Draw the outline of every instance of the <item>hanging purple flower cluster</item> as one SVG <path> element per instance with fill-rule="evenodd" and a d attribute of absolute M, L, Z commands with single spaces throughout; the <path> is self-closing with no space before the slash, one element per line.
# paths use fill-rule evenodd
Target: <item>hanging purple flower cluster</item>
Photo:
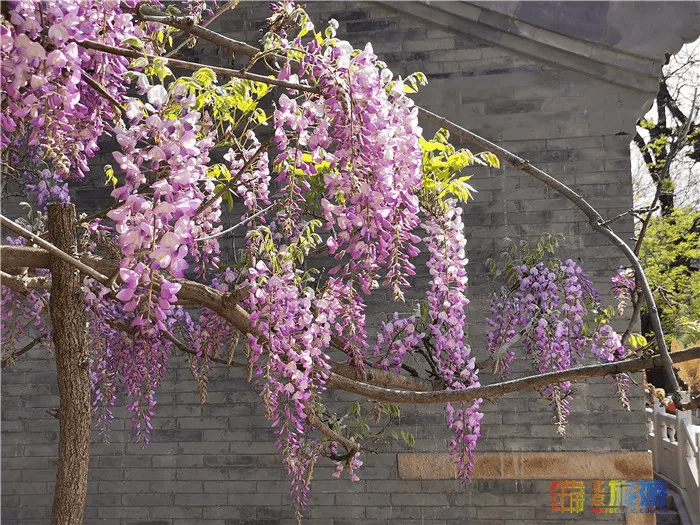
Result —
<path fill-rule="evenodd" d="M 631 299 L 636 286 L 636 280 L 634 272 L 631 268 L 624 268 L 621 265 L 611 279 L 613 293 L 618 302 L 618 306 L 617 307 L 618 313 L 622 313 L 625 307 Z"/>
<path fill-rule="evenodd" d="M 26 188 L 28 192 L 36 192 L 36 207 L 45 214 L 48 205 L 52 203 L 66 203 L 70 202 L 70 196 L 68 184 L 62 180 L 58 173 L 52 173 L 49 169 L 45 169 L 37 174 L 28 173 L 28 181 Z"/>
<path fill-rule="evenodd" d="M 180 289 L 179 284 L 167 280 L 167 274 L 180 279 L 188 267 L 187 256 L 217 264 L 219 247 L 215 237 L 198 244 L 198 239 L 217 231 L 221 206 L 213 206 L 198 214 L 200 205 L 214 194 L 215 182 L 206 176 L 208 152 L 213 140 L 201 129 L 199 112 L 191 110 L 192 100 L 181 90 L 173 96 L 179 108 L 180 118 L 166 117 L 169 97 L 163 85 L 147 87 L 148 104 L 135 100 L 130 102 L 127 111 L 130 122 L 129 128 L 115 127 L 114 132 L 123 152 L 115 152 L 114 156 L 125 175 L 124 184 L 113 191 L 111 196 L 125 204 L 107 213 L 108 217 L 114 221 L 118 244 L 124 256 L 120 263 L 120 278 L 124 284 L 117 295 L 127 312 L 137 312 L 132 326 L 143 325 L 151 315 L 161 330 Z M 160 277 L 154 278 L 154 271 L 160 271 Z M 149 192 L 141 191 L 148 186 Z"/>
<path fill-rule="evenodd" d="M 25 296 L 5 286 L 1 286 L 2 292 L 0 296 L 0 344 L 3 354 L 3 359 L 11 359 L 11 355 L 27 342 L 27 337 L 36 330 L 36 338 L 44 347 L 52 348 L 51 327 L 50 318 L 48 314 L 49 294 L 47 290 L 41 289 L 30 289 Z M 8 245 L 25 245 L 25 239 L 13 239 L 8 237 L 6 240 Z M 37 269 L 37 276 L 49 276 L 48 270 L 42 269 Z"/>
<path fill-rule="evenodd" d="M 404 96 L 404 83 L 379 65 L 370 45 L 356 53 L 348 43 L 333 38 L 332 26 L 325 36 L 304 44 L 301 39 L 277 41 L 278 51 L 301 56 L 298 70 L 293 75 L 288 64 L 281 69 L 279 79 L 308 83 L 321 91 L 320 97 L 290 91 L 280 97 L 273 116 L 275 145 L 281 152 L 274 161 L 281 196 L 275 220 L 268 227 L 261 227 L 248 234 L 248 253 L 255 253 L 255 265 L 248 268 L 245 284 L 251 287 L 247 306 L 256 333 L 249 335 L 251 357 L 261 381 L 268 415 L 281 438 L 278 442 L 293 480 L 292 494 L 299 508 L 304 507 L 308 464 L 314 463 L 315 443 L 301 438 L 309 429 L 308 419 L 313 410 L 313 396 L 323 389 L 328 356 L 316 349 L 327 347 L 334 336 L 351 363 L 363 375 L 368 362 L 364 296 L 383 286 L 389 286 L 395 299 L 401 301 L 410 276 L 416 273 L 410 259 L 418 254 L 419 193 L 422 183 L 420 133 L 413 101 Z M 433 279 L 430 314 L 434 320 L 429 334 L 437 340 L 434 358 L 450 388 L 464 388 L 477 383 L 474 364 L 464 343 L 466 284 L 463 226 L 456 202 L 441 203 L 440 213 L 429 218 L 427 224 Z M 307 198 L 319 184 L 328 251 L 338 262 L 321 290 L 303 289 L 304 276 L 291 264 L 294 248 L 304 242 L 308 225 L 303 219 Z M 384 326 L 374 353 L 380 368 L 400 369 L 403 357 L 423 338 L 412 317 Z M 477 402 L 460 409 L 450 423 L 458 435 L 452 447 L 468 473 L 481 419 Z M 346 468 L 356 480 L 357 456 L 338 465 L 338 475 Z M 273 9 L 277 16 L 294 11 L 288 2 Z M 249 195 L 251 203 L 262 200 L 241 187 L 238 194 Z M 267 240 L 283 241 L 281 249 L 270 249 Z"/>
<path fill-rule="evenodd" d="M 474 359 L 470 357 L 470 348 L 464 342 L 464 330 L 466 326 L 466 309 L 469 301 L 466 296 L 467 283 L 464 228 L 461 217 L 462 210 L 454 199 L 449 199 L 444 203 L 434 203 L 423 225 L 427 235 L 426 240 L 430 256 L 428 266 L 431 276 L 430 288 L 427 292 L 429 311 L 432 321 L 428 329 L 433 338 L 434 349 L 432 357 L 448 388 L 460 390 L 479 385 Z M 469 404 L 463 402 L 456 411 L 449 403 L 446 408 L 449 427 L 455 431 L 456 437 L 450 444 L 450 453 L 455 457 L 459 467 L 459 475 L 464 480 L 469 479 L 474 463 L 473 455 L 480 432 L 480 422 L 483 416 L 478 410 L 481 403 L 480 398 Z"/>
<path fill-rule="evenodd" d="M 292 264 L 283 253 L 269 254 L 270 263 L 259 259 L 254 268 L 248 269 L 250 294 L 245 304 L 251 310 L 251 320 L 256 333 L 247 335 L 250 348 L 249 360 L 255 368 L 258 382 L 262 388 L 261 396 L 266 408 L 266 414 L 279 437 L 277 445 L 283 453 L 285 466 L 293 478 L 291 492 L 298 512 L 305 507 L 311 473 L 317 457 L 318 443 L 305 437 L 310 429 L 308 421 L 315 411 L 316 396 L 324 390 L 330 364 L 328 355 L 321 350 L 329 346 L 334 323 L 340 312 L 340 304 L 316 293 L 310 288 L 300 288 L 297 282 L 299 277 Z"/>
<path fill-rule="evenodd" d="M 402 298 L 402 289 L 408 285 L 406 278 L 415 273 L 410 259 L 419 253 L 415 245 L 420 239 L 411 232 L 419 225 L 417 191 L 421 184 L 421 152 L 418 141 L 421 131 L 412 101 L 403 95 L 403 83 L 391 83 L 391 72 L 377 67 L 377 58 L 369 44 L 357 54 L 347 42 L 327 38 L 321 44 L 315 39 L 305 46 L 298 77 L 321 89 L 321 97 L 300 103 L 283 95 L 275 115 L 275 136 L 279 149 L 287 149 L 276 161 L 280 170 L 279 180 L 284 180 L 289 190 L 299 194 L 308 187 L 296 180 L 297 171 L 312 176 L 316 174 L 315 164 L 327 162 L 329 166 L 324 175 L 325 195 L 321 203 L 327 229 L 335 231 L 328 241 L 329 253 L 344 263 L 334 271 L 356 279 L 362 292 L 367 293 L 379 287 L 382 271 L 386 269 L 382 284 L 391 284 L 395 298 Z M 280 78 L 288 78 L 290 68 L 283 68 Z M 295 50 L 302 46 L 301 40 L 292 43 Z M 290 211 L 288 221 L 292 221 L 297 213 Z"/>
<path fill-rule="evenodd" d="M 3 94 L 3 111 L 0 117 L 0 147 L 6 147 L 38 149 L 53 166 L 60 177 L 81 177 L 88 171 L 87 158 L 93 156 L 98 148 L 97 141 L 104 131 L 104 121 L 114 117 L 114 108 L 85 78 L 99 84 L 116 100 L 121 100 L 126 87 L 121 76 L 127 71 L 128 59 L 84 49 L 80 45 L 80 41 L 91 40 L 117 46 L 126 38 L 142 36 L 142 31 L 133 23 L 131 15 L 123 12 L 118 1 L 98 2 L 86 0 L 78 2 L 39 2 L 32 0 L 6 2 L 9 15 L 0 26 L 0 77 Z"/>
<path fill-rule="evenodd" d="M 408 317 L 400 318 L 398 313 L 395 313 L 392 321 L 382 325 L 381 329 L 377 335 L 372 357 L 377 360 L 375 367 L 387 370 L 391 370 L 397 373 L 401 372 L 401 366 L 407 354 L 412 353 L 422 340 L 424 336 L 423 333 L 416 331 L 417 320 L 415 315 Z"/>
<path fill-rule="evenodd" d="M 132 424 L 136 434 L 136 442 L 142 442 L 145 447 L 149 442 L 149 434 L 152 429 L 151 422 L 156 404 L 155 394 L 164 378 L 172 345 L 152 323 L 134 324 L 135 318 L 133 312 L 125 311 L 123 302 L 113 297 L 108 289 L 97 283 L 90 282 L 86 285 L 85 297 L 89 319 L 88 327 L 91 344 L 91 378 L 94 392 L 93 405 L 96 415 L 97 428 L 106 436 L 112 416 L 111 409 L 115 402 L 117 393 L 123 389 L 131 401 L 126 407 L 132 414 Z M 168 328 L 172 328 L 172 321 L 168 319 Z"/>
<path fill-rule="evenodd" d="M 198 263 L 200 275 L 207 266 L 218 264 L 219 245 L 215 237 L 198 243 L 200 237 L 210 236 L 219 230 L 220 202 L 198 214 L 200 206 L 214 194 L 215 182 L 205 174 L 212 140 L 200 123 L 201 114 L 191 109 L 193 100 L 180 85 L 174 84 L 170 93 L 161 85 L 151 86 L 143 74 L 139 82 L 140 89 L 145 92 L 147 102 L 131 99 L 126 108 L 127 126 L 117 125 L 112 128 L 121 150 L 113 154 L 123 176 L 124 183 L 113 190 L 112 195 L 121 205 L 106 214 L 114 223 L 115 241 L 121 252 L 119 275 L 122 285 L 112 301 L 103 288 L 87 295 L 94 315 L 91 327 L 95 349 L 93 368 L 97 403 L 109 408 L 122 381 L 133 401 L 128 407 L 133 413 L 137 439 L 147 442 L 155 401 L 154 392 L 164 376 L 172 344 L 163 334 L 185 315 L 175 305 L 181 285 L 172 278 L 183 278 L 189 265 L 188 256 Z M 97 422 L 107 423 L 111 417 L 108 410 L 102 410 Z"/>
<path fill-rule="evenodd" d="M 504 289 L 499 297 L 492 301 L 491 312 L 494 317 L 487 321 L 494 330 L 488 332 L 488 349 L 495 354 L 500 375 L 507 374 L 514 355 L 510 344 L 520 333 L 524 338 L 524 344 L 539 373 L 564 370 L 578 363 L 587 346 L 596 358 L 604 362 L 619 360 L 624 356 L 624 350 L 619 337 L 607 323 L 600 323 L 593 331 L 592 335 L 586 333 L 585 326 L 594 312 L 600 305 L 600 297 L 588 277 L 576 263 L 569 259 L 562 263 L 553 262 L 548 268 L 543 262 L 530 268 L 524 265 L 517 268 L 517 289 L 510 292 Z M 554 422 L 558 424 L 558 432 L 563 435 L 568 417 L 571 387 L 569 381 L 543 388 L 543 393 L 549 400 L 555 412 Z M 622 374 L 614 379 L 621 397 L 626 391 L 627 375 Z"/>

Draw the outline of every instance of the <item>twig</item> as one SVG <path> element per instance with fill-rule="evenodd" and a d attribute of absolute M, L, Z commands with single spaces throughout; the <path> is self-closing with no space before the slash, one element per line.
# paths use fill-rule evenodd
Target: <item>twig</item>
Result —
<path fill-rule="evenodd" d="M 199 355 L 196 351 L 188 346 L 183 342 L 178 339 L 170 332 L 166 330 L 159 331 L 180 350 L 184 352 L 195 356 Z M 236 362 L 232 360 L 231 361 L 212 356 L 208 356 L 208 359 L 214 362 L 236 368 L 245 368 L 249 365 L 242 363 Z"/>
<path fill-rule="evenodd" d="M 502 356 L 522 340 L 529 329 L 532 325 L 532 321 L 528 326 L 522 329 L 506 342 L 490 357 L 484 361 L 476 364 L 475 367 L 481 370 L 487 366 L 493 364 L 493 371 L 496 375 L 502 371 Z"/>
<path fill-rule="evenodd" d="M 119 102 L 100 84 L 91 77 L 83 72 L 82 77 L 88 85 L 90 85 L 95 91 L 109 102 L 113 108 L 116 114 L 118 120 L 122 118 L 123 112 L 122 108 Z"/>
<path fill-rule="evenodd" d="M 19 350 L 15 351 L 9 356 L 3 359 L 0 364 L 0 368 L 5 368 L 10 365 L 12 361 L 31 350 L 41 339 L 41 337 L 35 337 L 35 338 Z"/>
<path fill-rule="evenodd" d="M 624 346 L 626 344 L 632 332 L 633 327 L 639 321 L 641 309 L 641 303 L 638 299 L 633 301 L 633 312 L 629 323 L 627 328 L 621 337 L 621 341 Z M 630 293 L 636 293 L 636 286 L 635 289 Z"/>
<path fill-rule="evenodd" d="M 603 226 L 607 226 L 622 219 L 628 215 L 636 213 L 634 209 L 630 209 L 612 218 L 607 220 L 602 223 Z"/>
<path fill-rule="evenodd" d="M 278 204 L 277 202 L 273 202 L 272 204 L 265 208 L 246 218 L 246 219 L 227 229 L 212 235 L 200 238 L 197 239 L 197 242 L 202 242 L 211 239 L 217 238 L 229 233 L 242 226 L 247 224 L 249 222 L 262 214 L 267 212 Z"/>
<path fill-rule="evenodd" d="M 661 190 L 661 186 L 657 184 L 656 189 L 655 196 L 646 216 L 641 223 L 642 225 L 636 241 L 634 249 L 634 253 L 638 256 L 640 252 L 641 246 L 645 237 L 648 226 L 652 217 L 653 213 L 657 209 L 656 204 L 660 198 Z"/>
<path fill-rule="evenodd" d="M 314 427 L 331 440 L 343 446 L 351 452 L 353 456 L 361 451 L 360 445 L 338 434 L 325 424 L 315 415 L 310 415 L 309 421 L 313 427 Z"/>

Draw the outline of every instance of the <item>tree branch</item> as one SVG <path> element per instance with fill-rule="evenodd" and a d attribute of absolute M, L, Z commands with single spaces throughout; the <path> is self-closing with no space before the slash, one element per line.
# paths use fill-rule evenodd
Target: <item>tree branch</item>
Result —
<path fill-rule="evenodd" d="M 442 385 L 425 380 L 381 370 L 368 368 L 366 377 L 372 384 L 362 381 L 361 375 L 353 367 L 333 362 L 328 386 L 365 396 L 381 401 L 415 403 L 419 404 L 442 403 L 448 401 L 466 401 L 484 397 L 496 397 L 527 388 L 534 388 L 556 382 L 640 370 L 662 365 L 662 355 L 652 358 L 638 358 L 613 363 L 576 368 L 560 372 L 554 372 L 462 391 L 435 390 Z M 184 279 L 174 279 L 182 285 L 177 298 L 211 309 L 242 333 L 255 333 L 251 326 L 249 314 L 238 305 L 228 306 L 226 295 L 205 285 Z M 0 246 L 0 263 L 5 264 L 9 258 L 17 267 L 17 260 L 23 261 L 22 265 L 40 268 L 48 266 L 49 256 L 48 252 L 34 248 L 17 246 Z M 87 257 L 84 262 L 109 273 L 117 267 L 116 263 L 94 257 Z M 673 353 L 673 361 L 681 362 L 700 357 L 700 346 L 685 351 Z M 31 264 L 21 256 L 24 252 L 31 257 Z"/>
<path fill-rule="evenodd" d="M 362 374 L 355 368 L 348 365 L 333 362 L 331 372 L 339 376 L 350 380 L 369 383 L 380 387 L 401 389 L 422 392 L 430 392 L 436 389 L 434 384 L 430 381 L 412 376 L 406 376 L 379 369 L 369 368 L 365 369 L 365 378 L 363 379 Z"/>
<path fill-rule="evenodd" d="M 32 289 L 41 288 L 49 288 L 51 284 L 50 278 L 43 276 L 30 277 L 25 275 L 11 275 L 0 270 L 0 284 L 1 284 L 22 295 L 28 295 Z"/>
<path fill-rule="evenodd" d="M 240 0 L 231 0 L 225 4 L 217 10 L 215 14 L 204 23 L 201 27 L 206 27 L 208 26 L 226 12 L 236 7 L 240 2 Z M 189 36 L 188 38 L 166 54 L 165 56 L 170 57 L 174 56 L 186 45 L 190 38 Z M 192 34 L 186 31 L 184 31 L 187 33 Z"/>
<path fill-rule="evenodd" d="M 315 93 L 320 93 L 317 88 L 306 85 L 299 84 L 264 76 L 221 67 L 162 57 L 141 52 L 116 47 L 88 40 L 75 42 L 82 47 L 129 58 L 147 58 L 151 64 L 157 59 L 162 60 L 168 65 L 185 70 L 196 71 L 205 67 L 211 70 L 217 75 L 221 76 L 239 78 L 259 82 L 282 87 L 294 90 Z"/>
<path fill-rule="evenodd" d="M 0 366 L 1 368 L 5 368 L 9 366 L 15 359 L 26 353 L 34 347 L 41 339 L 41 337 L 36 337 L 20 349 L 12 353 L 8 356 L 2 359 Z"/>
<path fill-rule="evenodd" d="M 52 244 L 25 229 L 2 215 L 0 215 L 0 225 L 29 240 L 35 244 L 43 248 L 53 256 L 76 267 L 82 272 L 87 275 L 106 285 L 110 278 L 103 275 L 84 263 L 59 249 Z M 48 267 L 48 263 L 47 265 L 42 267 Z"/>
<path fill-rule="evenodd" d="M 119 102 L 100 84 L 91 77 L 84 72 L 83 71 L 81 78 L 90 86 L 101 96 L 107 100 L 110 104 L 115 112 L 117 119 L 121 119 L 123 112 L 123 110 Z"/>
<path fill-rule="evenodd" d="M 166 15 L 159 13 L 145 13 L 143 8 L 139 8 L 138 18 L 146 22 L 155 22 L 170 26 L 212 43 L 224 49 L 232 55 L 239 53 L 245 55 L 252 56 L 260 52 L 258 48 L 242 42 L 236 41 L 214 31 L 208 29 L 195 23 L 191 18 Z"/>
<path fill-rule="evenodd" d="M 315 415 L 310 415 L 309 420 L 310 424 L 332 441 L 341 445 L 352 452 L 353 455 L 361 451 L 360 445 L 338 434 L 325 424 Z"/>
<path fill-rule="evenodd" d="M 518 169 L 536 178 L 562 195 L 580 209 L 589 219 L 589 223 L 593 229 L 605 236 L 612 244 L 620 249 L 630 262 L 635 272 L 637 282 L 643 292 L 654 331 L 667 381 L 673 390 L 672 394 L 676 401 L 680 401 L 680 389 L 674 373 L 657 308 L 649 285 L 640 262 L 632 249 L 608 227 L 603 226 L 605 221 L 599 213 L 582 197 L 566 185 L 519 157 L 499 146 L 446 119 L 419 107 L 419 116 L 451 131 L 461 138 L 497 155 Z"/>
<path fill-rule="evenodd" d="M 331 373 L 327 385 L 377 401 L 417 404 L 440 404 L 448 402 L 467 402 L 482 398 L 498 398 L 510 393 L 532 388 L 534 389 L 551 384 L 629 372 L 644 370 L 662 364 L 662 357 L 657 355 L 652 358 L 637 358 L 611 363 L 584 366 L 556 372 L 552 372 L 463 390 L 442 390 L 430 392 L 418 392 L 396 389 L 383 388 L 356 381 Z M 682 362 L 700 358 L 700 347 L 695 347 L 682 351 L 673 353 L 674 362 Z"/>

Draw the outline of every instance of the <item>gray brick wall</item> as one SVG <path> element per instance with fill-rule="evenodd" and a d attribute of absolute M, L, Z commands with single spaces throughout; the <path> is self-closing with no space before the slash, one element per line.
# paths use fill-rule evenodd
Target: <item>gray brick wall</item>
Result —
<path fill-rule="evenodd" d="M 334 17 L 340 22 L 339 34 L 359 46 L 371 40 L 375 50 L 397 74 L 425 71 L 431 83 L 418 94 L 417 102 L 522 155 L 576 189 L 609 218 L 632 207 L 629 173 L 629 140 L 646 95 L 531 59 L 370 2 L 311 2 L 306 5 L 315 22 Z M 289 485 L 273 443 L 274 438 L 254 392 L 240 371 L 216 367 L 210 376 L 208 402 L 201 406 L 185 358 L 176 355 L 158 399 L 152 444 L 145 450 L 131 444 L 133 437 L 123 410 L 118 410 L 108 444 L 94 435 L 86 516 L 87 524 L 178 525 L 187 523 L 268 525 L 293 523 L 288 494 Z M 332 462 L 320 462 L 315 474 L 305 524 L 452 524 L 491 525 L 589 523 L 595 518 L 588 512 L 576 516 L 554 514 L 549 507 L 549 481 L 476 481 L 463 485 L 454 480 L 399 480 L 396 455 L 409 451 L 402 443 L 387 443 L 378 455 L 365 455 L 359 483 L 332 479 Z M 610 274 L 623 261 L 604 239 L 590 230 L 581 212 L 540 183 L 512 169 L 473 169 L 476 196 L 466 207 L 471 306 L 470 338 L 477 359 L 484 358 L 484 321 L 493 287 L 488 281 L 483 261 L 498 254 L 510 240 L 535 239 L 543 230 L 567 236 L 559 256 L 575 258 L 588 271 L 602 291 L 607 290 Z M 59 422 L 45 411 L 58 406 L 53 357 L 35 349 L 2 375 L 2 507 L 4 524 L 45 524 L 50 517 Z M 632 387 L 632 412 L 621 411 L 604 379 L 577 384 L 567 438 L 557 437 L 548 406 L 534 391 L 523 391 L 494 403 L 484 402 L 485 419 L 479 451 L 646 451 L 645 422 L 641 389 Z M 415 433 L 417 452 L 443 452 L 451 439 L 441 407 L 405 406 L 400 427 Z M 222 27 L 236 39 L 256 41 L 267 5 L 252 3 L 236 9 L 236 16 Z M 102 185 L 102 165 L 113 161 L 107 151 L 93 161 L 95 177 L 75 192 L 75 199 L 86 209 L 97 209 L 110 197 Z M 190 58 L 230 67 L 231 59 L 206 51 L 194 51 Z M 356 398 L 342 392 L 330 392 L 332 401 L 341 407 Z M 623 238 L 633 235 L 630 220 L 616 224 Z M 377 300 L 374 320 L 391 311 Z M 594 519 L 614 523 L 625 522 L 620 514 Z M 526 363 L 516 363 L 516 372 L 526 371 Z M 484 373 L 482 383 L 493 380 Z"/>

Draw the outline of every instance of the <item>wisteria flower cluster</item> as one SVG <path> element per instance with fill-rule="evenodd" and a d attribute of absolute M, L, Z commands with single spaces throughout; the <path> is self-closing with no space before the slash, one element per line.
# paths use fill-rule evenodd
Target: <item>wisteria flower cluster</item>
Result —
<path fill-rule="evenodd" d="M 58 173 L 52 173 L 49 169 L 45 169 L 36 175 L 32 174 L 28 174 L 28 183 L 26 186 L 27 191 L 32 192 L 36 192 L 36 208 L 46 213 L 47 204 L 56 203 L 66 203 L 70 202 L 70 194 L 68 184 L 62 180 Z"/>
<path fill-rule="evenodd" d="M 415 273 L 410 259 L 419 253 L 415 245 L 420 239 L 411 232 L 419 225 L 417 191 L 421 184 L 421 152 L 418 140 L 421 131 L 412 101 L 403 95 L 403 83 L 390 84 L 392 73 L 377 66 L 377 58 L 369 44 L 357 54 L 347 42 L 328 37 L 321 43 L 314 39 L 304 47 L 298 78 L 318 87 L 323 96 L 300 103 L 283 95 L 275 112 L 275 137 L 278 148 L 287 150 L 275 160 L 280 173 L 278 179 L 284 181 L 290 193 L 302 197 L 301 192 L 308 189 L 308 182 L 297 178 L 298 171 L 309 176 L 317 175 L 315 166 L 326 161 L 328 168 L 324 174 L 325 195 L 321 202 L 326 228 L 335 230 L 327 242 L 330 254 L 343 263 L 336 271 L 356 279 L 362 292 L 367 293 L 379 287 L 382 269 L 387 269 L 382 284 L 391 284 L 396 299 L 402 297 L 401 290 L 408 285 L 406 278 Z M 298 212 L 289 204 L 287 224 L 293 224 Z M 280 78 L 289 78 L 289 68 L 283 68 Z M 298 39 L 293 44 L 296 49 L 302 45 Z"/>
<path fill-rule="evenodd" d="M 251 310 L 251 317 L 256 333 L 248 334 L 248 342 L 251 350 L 249 359 L 255 368 L 258 381 L 262 388 L 261 396 L 266 408 L 266 414 L 279 437 L 276 445 L 283 451 L 285 464 L 293 479 L 291 490 L 298 512 L 305 507 L 310 477 L 317 455 L 317 443 L 305 437 L 309 428 L 308 419 L 315 411 L 315 398 L 324 388 L 330 366 L 329 357 L 320 349 L 329 347 L 334 322 L 339 315 L 340 305 L 316 294 L 310 287 L 300 289 L 296 282 L 298 274 L 282 252 L 277 259 L 281 266 L 273 273 L 265 261 L 259 259 L 254 268 L 248 269 L 250 294 L 246 304 Z"/>
<path fill-rule="evenodd" d="M 401 366 L 407 354 L 412 353 L 422 340 L 425 334 L 415 330 L 418 323 L 415 314 L 408 317 L 400 318 L 398 312 L 395 313 L 392 321 L 383 324 L 377 335 L 372 357 L 376 359 L 376 367 L 386 370 L 391 370 L 397 373 L 401 372 Z"/>
<path fill-rule="evenodd" d="M 29 289 L 25 297 L 5 286 L 2 286 L 2 294 L 0 294 L 0 318 L 2 325 L 0 332 L 0 345 L 2 349 L 3 360 L 11 360 L 14 353 L 20 349 L 22 345 L 27 344 L 28 336 L 33 338 L 47 348 L 52 348 L 50 317 L 48 313 L 49 294 L 47 290 L 37 289 Z M 11 245 L 24 245 L 24 239 L 18 239 L 6 238 L 7 243 Z M 37 275 L 48 276 L 48 270 L 37 269 Z"/>
<path fill-rule="evenodd" d="M 620 266 L 611 279 L 613 293 L 618 302 L 618 312 L 622 312 L 627 303 L 631 300 L 632 295 L 636 287 L 636 280 L 634 272 L 631 268 L 627 268 Z"/>
<path fill-rule="evenodd" d="M 135 25 L 131 15 L 123 12 L 120 2 L 113 0 L 105 2 L 85 1 L 77 2 L 21 0 L 7 3 L 9 14 L 0 25 L 0 76 L 3 96 L 3 111 L 0 117 L 0 145 L 3 149 L 9 147 L 37 149 L 51 162 L 60 177 L 81 177 L 88 171 L 87 158 L 92 157 L 98 149 L 97 140 L 105 130 L 104 123 L 115 117 L 115 109 L 89 82 L 100 85 L 114 100 L 121 100 L 126 88 L 121 76 L 127 71 L 128 59 L 84 49 L 79 42 L 90 40 L 117 46 L 126 38 L 143 36 L 141 29 Z M 131 0 L 124 4 L 133 6 L 135 2 Z"/>
<path fill-rule="evenodd" d="M 600 298 L 589 278 L 575 262 L 569 259 L 562 263 L 554 261 L 549 267 L 541 262 L 530 268 L 523 264 L 517 268 L 517 288 L 511 291 L 503 289 L 500 296 L 492 301 L 491 312 L 493 317 L 487 321 L 493 329 L 487 333 L 489 350 L 495 354 L 500 375 L 507 374 L 514 356 L 510 342 L 520 335 L 524 337 L 524 344 L 539 373 L 563 370 L 577 364 L 582 357 L 587 347 L 599 361 L 608 362 L 623 358 L 625 351 L 618 334 L 605 322 L 593 323 L 593 329 L 587 333 L 585 329 L 595 311 L 600 310 Z M 554 420 L 560 434 L 564 435 L 569 409 L 571 386 L 569 381 L 543 388 L 543 393 L 549 400 L 555 412 Z M 627 406 L 625 397 L 627 376 L 622 374 L 613 378 L 622 403 Z"/>
<path fill-rule="evenodd" d="M 125 310 L 123 301 L 114 297 L 110 290 L 98 283 L 88 280 L 85 287 L 85 298 L 89 320 L 88 327 L 91 344 L 91 377 L 94 392 L 93 407 L 95 411 L 97 428 L 105 437 L 108 433 L 109 423 L 113 417 L 111 410 L 120 391 L 124 390 L 130 400 L 126 408 L 132 413 L 132 422 L 137 442 L 147 445 L 150 440 L 151 422 L 156 404 L 156 392 L 162 383 L 171 351 L 171 342 L 163 335 L 163 331 L 152 323 L 134 324 L 134 313 Z M 168 318 L 165 329 L 173 330 L 173 318 Z"/>
<path fill-rule="evenodd" d="M 200 113 L 190 109 L 191 102 L 182 91 L 173 96 L 179 105 L 180 116 L 176 119 L 166 116 L 169 98 L 167 90 L 161 85 L 147 87 L 148 104 L 132 100 L 126 110 L 131 123 L 128 128 L 115 127 L 114 132 L 123 152 L 115 152 L 114 156 L 124 174 L 124 183 L 112 192 L 113 198 L 125 204 L 107 213 L 108 217 L 114 221 L 118 244 L 124 256 L 120 263 L 120 277 L 124 285 L 117 295 L 127 312 L 139 311 L 131 325 L 141 325 L 151 315 L 161 329 L 180 288 L 179 284 L 166 279 L 167 274 L 180 279 L 188 267 L 187 255 L 217 263 L 218 243 L 215 237 L 198 244 L 198 239 L 216 231 L 221 209 L 214 205 L 203 213 L 198 213 L 201 204 L 214 195 L 215 183 L 205 175 L 211 139 L 205 132 L 201 137 Z M 154 271 L 159 271 L 162 277 L 154 278 Z M 142 192 L 143 187 L 149 187 L 149 192 Z"/>
<path fill-rule="evenodd" d="M 433 358 L 448 388 L 460 390 L 479 385 L 474 359 L 470 357 L 470 348 L 464 342 L 464 331 L 466 324 L 466 309 L 469 301 L 466 296 L 467 281 L 464 228 L 461 218 L 462 210 L 454 199 L 449 199 L 445 205 L 433 205 L 423 224 L 430 256 L 428 265 L 431 275 L 430 287 L 427 293 L 429 310 L 432 321 L 428 329 L 433 338 Z M 449 403 L 446 408 L 449 426 L 458 435 L 450 444 L 450 451 L 457 461 L 462 479 L 469 479 L 474 463 L 473 455 L 480 432 L 480 422 L 483 415 L 477 411 L 481 403 L 479 398 L 470 404 L 462 404 L 456 411 Z"/>

